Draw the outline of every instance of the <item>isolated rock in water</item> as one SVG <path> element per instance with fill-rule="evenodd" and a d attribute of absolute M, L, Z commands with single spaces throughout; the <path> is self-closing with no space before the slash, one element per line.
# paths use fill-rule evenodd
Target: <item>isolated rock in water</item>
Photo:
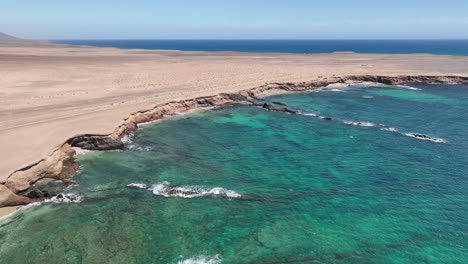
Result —
<path fill-rule="evenodd" d="M 299 111 L 291 109 L 288 108 L 275 106 L 267 103 L 264 103 L 262 107 L 265 109 L 270 111 L 283 112 L 294 114 L 295 114 Z"/>
<path fill-rule="evenodd" d="M 411 133 L 411 135 L 417 138 L 428 139 L 432 139 L 431 137 L 421 134 L 417 134 Z"/>
<path fill-rule="evenodd" d="M 333 119 L 330 117 L 322 117 L 322 119 L 331 121 Z"/>
<path fill-rule="evenodd" d="M 275 101 L 273 103 L 278 105 L 287 106 L 287 104 L 281 102 Z"/>

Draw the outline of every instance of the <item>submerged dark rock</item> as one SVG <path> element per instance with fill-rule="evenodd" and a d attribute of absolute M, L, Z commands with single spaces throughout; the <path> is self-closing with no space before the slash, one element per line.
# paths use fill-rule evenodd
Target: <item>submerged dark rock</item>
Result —
<path fill-rule="evenodd" d="M 262 107 L 265 109 L 269 111 L 284 112 L 292 114 L 295 114 L 299 112 L 296 110 L 284 107 L 280 107 L 276 106 L 266 103 L 264 103 Z"/>
<path fill-rule="evenodd" d="M 273 104 L 284 106 L 288 106 L 286 105 L 288 104 L 280 102 L 276 101 L 274 101 Z"/>
<path fill-rule="evenodd" d="M 188 196 L 199 195 L 200 193 L 196 191 L 190 190 L 183 190 L 175 188 L 171 189 L 170 188 L 167 192 L 168 195 L 179 195 Z"/>
<path fill-rule="evenodd" d="M 431 137 L 423 134 L 411 133 L 406 134 L 415 138 L 426 140 L 432 141 L 435 142 L 445 142 L 445 140 Z"/>

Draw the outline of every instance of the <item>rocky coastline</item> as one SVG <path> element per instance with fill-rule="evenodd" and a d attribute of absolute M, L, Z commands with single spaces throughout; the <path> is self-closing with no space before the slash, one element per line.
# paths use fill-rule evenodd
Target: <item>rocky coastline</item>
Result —
<path fill-rule="evenodd" d="M 22 205 L 43 200 L 49 198 L 53 195 L 40 188 L 40 183 L 46 180 L 61 180 L 65 185 L 69 184 L 70 177 L 74 175 L 79 168 L 79 164 L 75 161 L 76 148 L 87 150 L 123 150 L 125 147 L 121 139 L 137 129 L 139 124 L 158 120 L 196 109 L 206 109 L 216 107 L 222 107 L 237 103 L 251 104 L 258 105 L 269 111 L 279 111 L 293 114 L 298 111 L 289 108 L 280 102 L 266 103 L 258 103 L 261 97 L 276 92 L 303 91 L 318 89 L 329 85 L 338 84 L 349 85 L 361 83 L 378 83 L 391 85 L 430 84 L 468 84 L 468 77 L 456 76 L 386 76 L 358 75 L 352 76 L 322 78 L 306 82 L 296 83 L 272 83 L 255 88 L 234 93 L 222 93 L 217 95 L 178 101 L 173 101 L 155 106 L 151 109 L 136 112 L 129 115 L 112 133 L 104 135 L 90 134 L 78 135 L 68 139 L 61 145 L 57 147 L 46 157 L 35 163 L 20 169 L 10 174 L 0 185 L 0 207 Z M 423 137 L 426 135 L 414 135 L 418 137 Z"/>

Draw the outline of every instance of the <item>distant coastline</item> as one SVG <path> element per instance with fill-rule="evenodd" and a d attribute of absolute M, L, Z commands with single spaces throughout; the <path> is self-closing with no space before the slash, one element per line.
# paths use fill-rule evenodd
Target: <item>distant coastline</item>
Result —
<path fill-rule="evenodd" d="M 126 49 L 145 49 L 152 50 L 156 49 L 167 50 L 196 51 L 220 51 L 243 52 L 276 53 L 317 54 L 322 53 L 349 52 L 375 54 L 423 54 L 468 56 L 468 39 L 454 39 L 452 40 L 50 40 L 54 43 L 102 47 L 112 47 Z"/>

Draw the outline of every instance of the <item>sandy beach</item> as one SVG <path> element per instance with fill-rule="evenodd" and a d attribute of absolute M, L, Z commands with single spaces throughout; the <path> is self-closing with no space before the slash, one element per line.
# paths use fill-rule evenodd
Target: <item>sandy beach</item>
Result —
<path fill-rule="evenodd" d="M 289 54 L 217 52 L 197 52 L 134 50 L 43 44 L 39 45 L 0 45 L 0 141 L 1 147 L 0 182 L 4 181 L 12 172 L 35 162 L 46 156 L 55 147 L 74 135 L 89 133 L 98 134 L 109 134 L 132 112 L 147 109 L 164 102 L 218 94 L 222 92 L 233 92 L 257 87 L 268 83 L 283 82 L 300 82 L 325 77 L 367 74 L 376 75 L 449 75 L 468 76 L 468 57 L 430 55 L 426 54 L 396 55 L 342 53 L 324 54 Z"/>

